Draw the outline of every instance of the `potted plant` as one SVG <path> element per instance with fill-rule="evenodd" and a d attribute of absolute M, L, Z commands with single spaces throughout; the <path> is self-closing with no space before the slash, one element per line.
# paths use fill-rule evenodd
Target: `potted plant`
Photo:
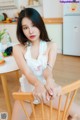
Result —
<path fill-rule="evenodd" d="M 2 43 L 1 42 L 6 32 L 6 29 L 2 29 L 4 30 L 0 30 L 0 51 L 1 53 L 3 48 L 2 47 Z"/>
<path fill-rule="evenodd" d="M 6 34 L 6 29 L 4 29 L 0 31 L 0 44 L 1 42 L 2 38 L 3 39 L 5 32 Z"/>

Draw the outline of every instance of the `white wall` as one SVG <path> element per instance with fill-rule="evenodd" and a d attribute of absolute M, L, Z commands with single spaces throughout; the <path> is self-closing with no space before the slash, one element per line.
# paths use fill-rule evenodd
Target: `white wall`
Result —
<path fill-rule="evenodd" d="M 46 24 L 47 31 L 49 36 L 50 40 L 54 41 L 57 45 L 58 49 L 58 53 L 62 53 L 62 24 Z"/>
<path fill-rule="evenodd" d="M 60 3 L 59 0 L 39 0 L 41 5 L 42 6 L 34 7 L 37 11 L 38 9 L 38 11 L 41 15 L 42 16 L 46 18 L 53 18 L 58 17 L 62 17 L 63 11 L 62 13 L 63 9 L 63 4 Z M 2 12 L 7 13 L 8 17 L 12 18 L 13 17 L 14 17 L 16 13 L 20 11 L 20 7 L 22 6 L 29 7 L 27 6 L 28 4 L 28 0 L 16 0 L 18 4 L 17 5 L 17 9 L 8 9 L 0 10 L 1 13 L 4 13 Z"/>
<path fill-rule="evenodd" d="M 53 18 L 62 17 L 63 15 L 63 4 L 58 1 L 60 0 L 43 0 L 43 9 L 44 17 L 47 18 Z"/>
<path fill-rule="evenodd" d="M 16 0 L 17 2 L 17 8 L 15 9 L 11 9 L 11 8 L 0 10 L 0 13 L 6 13 L 7 14 L 9 18 L 11 18 L 15 17 L 15 15 L 19 12 L 20 12 L 22 6 L 26 7 L 30 7 L 28 5 L 28 0 Z M 40 0 L 40 6 L 36 6 L 32 8 L 35 8 L 41 15 L 42 17 L 43 15 L 43 11 L 42 4 L 42 0 Z"/>
<path fill-rule="evenodd" d="M 51 18 L 62 17 L 62 11 L 63 7 L 61 3 L 59 3 L 59 0 L 40 0 L 41 6 L 37 7 L 33 7 L 37 10 L 38 10 L 38 11 L 43 17 L 47 18 Z M 61 54 L 62 50 L 62 24 L 46 24 L 46 26 L 49 36 L 51 40 L 57 43 L 58 48 L 58 52 L 60 52 Z M 7 10 L 1 11 L 3 12 L 7 12 L 9 17 L 12 17 L 15 13 L 16 12 L 17 12 L 22 4 L 24 6 L 25 4 L 27 7 L 27 0 L 18 0 L 19 5 L 18 3 L 18 9 Z M 15 28 L 16 30 L 16 25 L 5 25 L 5 27 L 9 30 L 11 37 L 13 41 L 17 41 L 16 36 L 15 30 L 16 32 Z"/>
<path fill-rule="evenodd" d="M 52 24 L 54 25 L 50 24 L 46 24 L 47 31 L 50 39 L 55 42 L 57 43 L 58 49 L 58 53 L 62 53 L 62 25 L 60 24 Z M 3 24 L 5 25 L 1 24 L 0 27 L 0 29 L 2 29 L 6 28 L 9 33 L 12 40 L 12 41 L 17 43 L 18 41 L 16 35 L 16 26 L 18 25 L 14 24 Z M 7 40 L 4 38 L 3 43 L 7 43 L 5 41 Z"/>

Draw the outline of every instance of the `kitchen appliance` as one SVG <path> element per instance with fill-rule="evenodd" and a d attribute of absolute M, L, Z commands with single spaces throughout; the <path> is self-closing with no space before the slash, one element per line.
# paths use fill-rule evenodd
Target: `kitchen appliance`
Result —
<path fill-rule="evenodd" d="M 63 17 L 63 54 L 65 55 L 69 55 L 80 56 L 80 3 L 76 3 L 74 2 L 72 3 L 66 3 L 64 4 L 64 8 L 63 12 L 64 10 Z"/>

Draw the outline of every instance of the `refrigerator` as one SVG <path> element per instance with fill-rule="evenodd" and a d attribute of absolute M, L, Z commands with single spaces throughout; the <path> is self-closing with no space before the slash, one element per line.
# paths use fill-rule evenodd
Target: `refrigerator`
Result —
<path fill-rule="evenodd" d="M 68 3 L 64 4 L 63 12 L 64 10 L 63 15 L 63 54 L 65 55 L 80 56 L 80 3 Z"/>

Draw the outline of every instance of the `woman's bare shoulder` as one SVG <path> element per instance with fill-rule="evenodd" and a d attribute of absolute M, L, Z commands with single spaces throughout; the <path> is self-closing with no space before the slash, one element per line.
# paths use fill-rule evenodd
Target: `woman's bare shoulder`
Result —
<path fill-rule="evenodd" d="M 21 44 L 17 44 L 12 47 L 15 49 L 22 48 L 24 46 Z"/>
<path fill-rule="evenodd" d="M 13 46 L 13 52 L 20 52 L 20 51 L 24 54 L 25 54 L 25 50 L 28 48 L 21 44 L 17 44 Z"/>

